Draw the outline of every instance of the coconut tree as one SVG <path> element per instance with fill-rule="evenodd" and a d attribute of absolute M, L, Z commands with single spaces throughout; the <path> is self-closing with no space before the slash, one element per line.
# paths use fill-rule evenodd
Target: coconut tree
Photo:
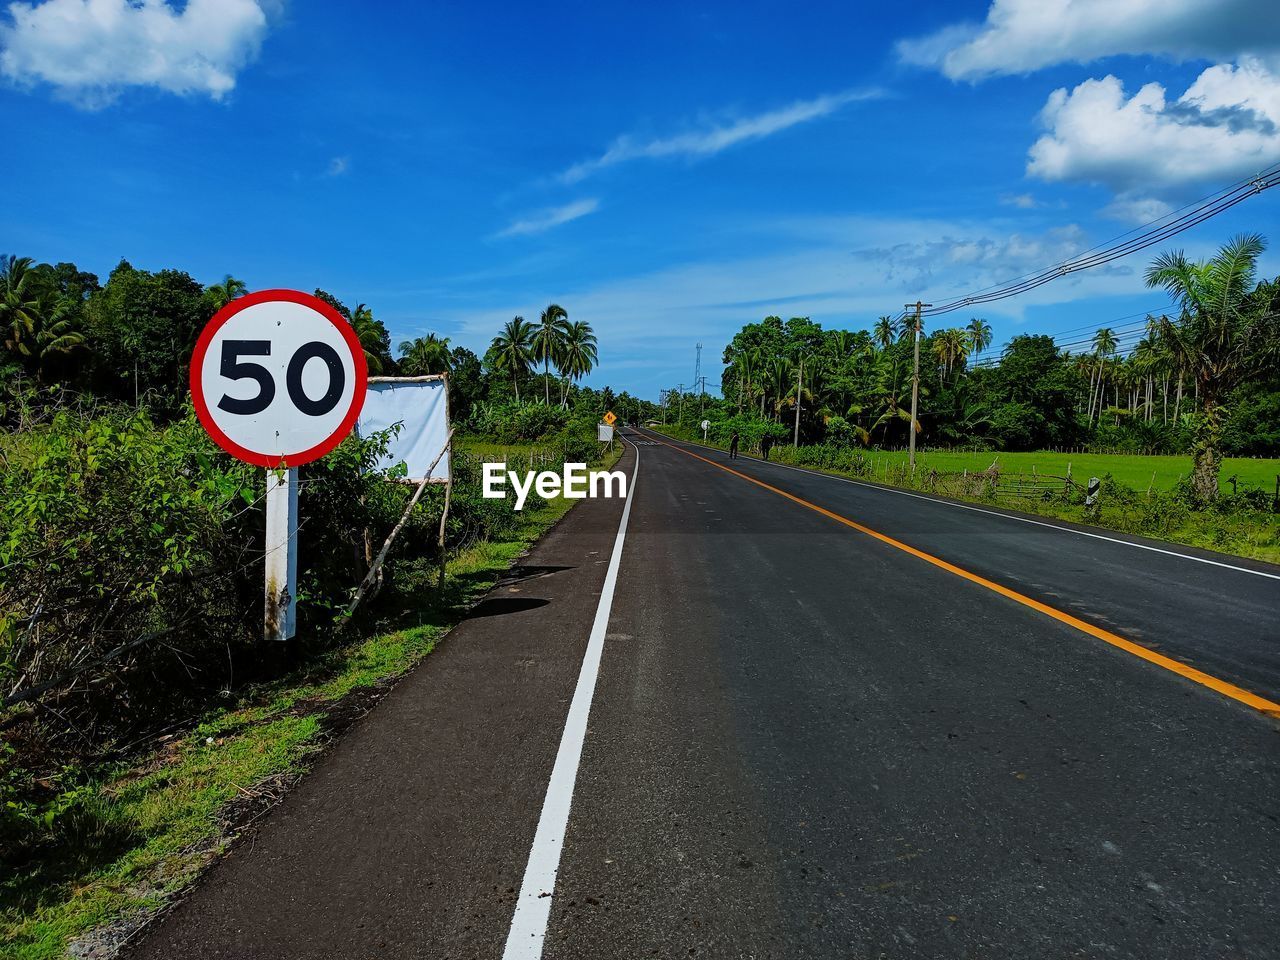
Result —
<path fill-rule="evenodd" d="M 206 294 L 214 309 L 218 310 L 234 300 L 244 295 L 248 292 L 247 284 L 227 273 L 222 282 L 214 284 L 207 288 Z"/>
<path fill-rule="evenodd" d="M 899 359 L 885 360 L 877 365 L 876 376 L 877 380 L 872 401 L 873 411 L 877 415 L 870 428 L 870 432 L 882 427 L 882 443 L 887 439 L 889 428 L 896 420 L 907 423 L 907 429 L 919 434 L 921 429 L 918 419 L 913 420 L 910 410 L 911 376 L 906 364 Z M 922 396 L 925 391 L 922 384 Z"/>
<path fill-rule="evenodd" d="M 544 364 L 544 379 L 545 401 L 549 407 L 549 371 L 552 363 L 558 363 L 563 349 L 568 327 L 568 315 L 564 308 L 557 304 L 551 303 L 543 310 L 534 336 L 533 347 L 535 359 Z"/>
<path fill-rule="evenodd" d="M 887 349 L 896 339 L 896 326 L 892 317 L 886 315 L 878 318 L 875 324 L 872 336 L 874 341 L 883 349 Z"/>
<path fill-rule="evenodd" d="M 598 362 L 598 348 L 597 339 L 590 324 L 584 321 L 573 321 L 566 329 L 558 366 L 559 371 L 565 379 L 565 383 L 561 399 L 561 406 L 567 406 L 569 381 L 577 382 L 580 378 L 589 374 Z"/>
<path fill-rule="evenodd" d="M 969 350 L 975 357 L 979 355 L 991 345 L 992 339 L 992 330 L 990 325 L 985 319 L 977 318 L 972 318 L 967 325 L 964 330 Z"/>
<path fill-rule="evenodd" d="M 852 358 L 856 348 L 856 342 L 853 334 L 846 330 L 836 330 L 831 333 L 824 344 L 826 355 L 837 368 Z"/>
<path fill-rule="evenodd" d="M 756 374 L 755 357 L 755 351 L 749 350 L 740 353 L 733 362 L 733 366 L 738 378 L 737 403 L 737 411 L 741 413 L 745 399 L 751 394 Z"/>
<path fill-rule="evenodd" d="M 449 372 L 451 365 L 450 342 L 449 338 L 442 338 L 430 332 L 427 336 L 400 343 L 399 347 L 401 371 L 410 376 L 422 376 Z"/>
<path fill-rule="evenodd" d="M 32 269 L 33 259 L 10 256 L 0 257 L 0 330 L 3 334 L 6 348 L 16 354 L 24 354 L 23 346 L 34 336 L 38 301 L 35 286 L 35 274 Z"/>
<path fill-rule="evenodd" d="M 1116 352 L 1117 343 L 1113 330 L 1109 328 L 1100 328 L 1093 339 L 1096 381 L 1091 380 L 1090 405 L 1088 415 L 1091 422 L 1094 417 L 1095 401 L 1098 415 L 1100 418 L 1105 388 L 1105 375 L 1108 358 Z"/>
<path fill-rule="evenodd" d="M 1161 327 L 1172 351 L 1195 383 L 1200 407 L 1193 423 L 1193 488 L 1202 501 L 1216 498 L 1221 460 L 1222 400 L 1230 391 L 1280 358 L 1280 284 L 1255 284 L 1257 261 L 1266 248 L 1265 240 L 1258 234 L 1242 234 L 1230 240 L 1208 261 L 1190 262 L 1180 250 L 1159 255 L 1144 275 L 1148 286 L 1162 288 L 1182 309 L 1178 322 L 1163 320 Z"/>
<path fill-rule="evenodd" d="M 33 268 L 31 258 L 0 257 L 0 325 L 6 349 L 39 379 L 54 359 L 72 352 L 85 344 L 85 337 L 78 328 L 78 302 L 49 289 L 37 291 L 37 270 Z"/>
<path fill-rule="evenodd" d="M 384 371 L 384 354 L 389 361 L 389 344 L 386 343 L 387 333 L 384 325 L 374 317 L 372 310 L 365 303 L 360 303 L 351 311 L 350 322 L 363 349 L 369 375 L 381 375 Z"/>
<path fill-rule="evenodd" d="M 37 377 L 41 377 L 56 358 L 72 353 L 85 345 L 86 337 L 78 327 L 79 315 L 77 302 L 67 297 L 51 294 L 38 300 L 35 321 L 34 349 L 31 354 L 35 365 Z"/>
<path fill-rule="evenodd" d="M 765 366 L 764 373 L 765 383 L 768 391 L 773 400 L 772 404 L 775 418 L 780 418 L 783 400 L 789 391 L 792 379 L 792 364 L 783 356 L 771 356 Z"/>
<path fill-rule="evenodd" d="M 967 357 L 969 347 L 966 332 L 958 328 L 950 328 L 939 331 L 932 338 L 932 349 L 942 368 L 944 376 L 949 375 L 953 369 L 963 365 Z"/>
<path fill-rule="evenodd" d="M 512 378 L 517 404 L 519 401 L 519 378 L 529 373 L 534 361 L 534 341 L 536 334 L 536 327 L 521 316 L 516 316 L 511 320 L 505 323 L 501 331 L 493 340 L 490 347 L 495 369 L 507 372 Z"/>

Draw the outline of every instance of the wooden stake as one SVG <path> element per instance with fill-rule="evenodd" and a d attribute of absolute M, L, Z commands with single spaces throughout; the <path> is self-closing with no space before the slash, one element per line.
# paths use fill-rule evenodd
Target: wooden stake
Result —
<path fill-rule="evenodd" d="M 381 584 L 381 568 L 394 541 L 407 522 L 408 518 L 430 482 L 433 470 L 450 447 L 453 433 L 451 429 L 444 445 L 436 458 L 428 468 L 422 480 L 417 487 L 400 519 L 389 534 L 345 613 L 345 617 L 351 617 L 371 588 Z"/>

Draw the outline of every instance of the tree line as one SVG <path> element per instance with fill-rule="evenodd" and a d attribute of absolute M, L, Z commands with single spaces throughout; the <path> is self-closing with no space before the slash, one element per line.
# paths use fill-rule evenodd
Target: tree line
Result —
<path fill-rule="evenodd" d="M 1180 251 L 1160 255 L 1145 270 L 1145 285 L 1168 293 L 1177 313 L 1148 317 L 1140 341 L 1124 351 L 1113 328 L 1100 328 L 1085 349 L 1062 348 L 1049 335 L 1017 334 L 998 354 L 989 354 L 993 337 L 988 321 L 974 317 L 961 326 L 922 331 L 919 413 L 911 419 L 915 317 L 879 317 L 867 330 L 824 329 L 806 317 L 770 317 L 743 327 L 724 348 L 721 398 L 713 404 L 720 415 L 738 416 L 747 435 L 768 433 L 777 440 L 900 448 L 914 429 L 919 444 L 943 448 L 1013 450 L 1078 447 L 1151 453 L 1191 453 L 1194 462 L 1193 484 L 1200 498 L 1215 497 L 1222 455 L 1280 456 L 1280 282 L 1256 279 L 1258 260 L 1266 248 L 1263 238 L 1253 233 L 1232 239 L 1206 261 L 1191 261 Z M 668 390 L 664 406 L 690 423 L 700 407 L 696 397 Z"/>
<path fill-rule="evenodd" d="M 76 393 L 148 408 L 157 418 L 171 419 L 181 415 L 186 404 L 189 359 L 200 331 L 217 310 L 248 292 L 245 282 L 230 275 L 206 287 L 181 269 L 146 271 L 122 259 L 105 281 L 67 261 L 51 264 L 11 255 L 0 258 L 0 423 L 23 388 L 61 385 Z M 580 381 L 598 365 L 598 341 L 590 322 L 571 319 L 563 305 L 549 304 L 535 323 L 518 316 L 503 324 L 482 357 L 434 332 L 402 341 L 393 352 L 391 333 L 366 302 L 350 306 L 322 288 L 313 293 L 334 308 L 356 331 L 371 376 L 415 376 L 449 373 L 454 419 L 466 422 L 493 407 L 537 401 L 566 411 L 580 391 Z"/>

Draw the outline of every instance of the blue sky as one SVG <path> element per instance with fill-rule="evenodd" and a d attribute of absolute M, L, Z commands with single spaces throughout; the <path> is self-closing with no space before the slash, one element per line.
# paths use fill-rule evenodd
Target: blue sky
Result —
<path fill-rule="evenodd" d="M 176 8 L 156 0 L 50 0 L 9 5 L 0 16 L 0 104 L 9 134 L 0 144 L 7 189 L 0 211 L 0 251 L 75 262 L 104 276 L 121 256 L 144 268 L 182 267 L 207 284 L 231 272 L 253 287 L 324 287 L 349 303 L 368 302 L 398 341 L 433 330 L 481 353 L 502 320 L 558 302 L 597 328 L 602 364 L 591 380 L 656 398 L 658 389 L 691 380 L 697 340 L 713 382 L 722 345 L 743 324 L 773 313 L 857 329 L 919 297 L 934 302 L 1047 266 L 1280 159 L 1280 25 L 1269 0 L 1167 0 L 1153 11 L 1141 0 L 1007 0 L 911 4 L 910 10 L 848 3 L 421 4 L 192 0 Z M 1141 285 L 1142 258 L 982 309 L 1000 343 L 1017 332 L 1057 332 L 1111 321 L 1165 303 Z M 1178 244 L 1199 255 L 1238 230 L 1259 230 L 1280 244 L 1280 195 L 1265 194 L 1184 236 Z M 1263 266 L 1280 274 L 1275 252 Z"/>

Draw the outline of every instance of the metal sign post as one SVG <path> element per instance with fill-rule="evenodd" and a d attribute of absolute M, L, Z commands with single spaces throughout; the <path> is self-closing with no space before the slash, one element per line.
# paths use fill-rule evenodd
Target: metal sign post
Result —
<path fill-rule="evenodd" d="M 268 470 L 266 474 L 266 527 L 264 637 L 268 641 L 285 641 L 293 637 L 296 631 L 298 488 L 298 469 L 294 467 L 282 471 Z"/>

